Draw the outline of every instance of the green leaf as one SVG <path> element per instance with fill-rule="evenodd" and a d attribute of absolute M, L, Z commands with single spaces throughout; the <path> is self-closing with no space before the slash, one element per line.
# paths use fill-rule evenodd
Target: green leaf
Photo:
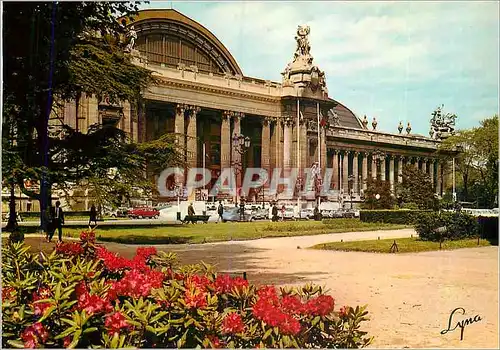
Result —
<path fill-rule="evenodd" d="M 272 334 L 273 330 L 272 328 L 271 328 L 267 330 L 264 334 L 262 338 L 264 340 L 265 340 Z"/>
<path fill-rule="evenodd" d="M 20 341 L 16 340 L 7 340 L 7 343 L 15 348 L 19 348 L 23 349 L 25 348 L 24 344 Z"/>
<path fill-rule="evenodd" d="M 78 344 L 80 339 L 81 331 L 82 330 L 78 330 L 74 333 L 72 342 L 69 344 L 67 348 L 71 348 L 69 349 L 75 348 Z"/>

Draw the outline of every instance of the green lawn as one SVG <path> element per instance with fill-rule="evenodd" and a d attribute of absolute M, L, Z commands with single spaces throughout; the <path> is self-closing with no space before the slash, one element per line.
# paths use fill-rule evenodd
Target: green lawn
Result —
<path fill-rule="evenodd" d="M 97 240 L 133 244 L 168 244 L 217 242 L 221 241 L 259 239 L 257 238 L 292 236 L 361 231 L 368 231 L 386 229 L 400 229 L 408 226 L 379 223 L 370 223 L 362 222 L 358 219 L 339 219 L 331 223 L 326 224 L 314 221 L 292 222 L 277 222 L 227 223 L 187 224 L 183 225 L 177 224 L 148 227 L 129 226 L 124 228 L 108 226 L 96 229 Z M 78 237 L 82 229 L 78 228 L 64 227 L 64 236 Z"/>
<path fill-rule="evenodd" d="M 390 239 L 343 242 L 334 242 L 316 245 L 311 248 L 315 249 L 345 251 L 370 252 L 385 253 L 390 253 L 391 246 L 392 246 L 395 240 L 398 247 L 399 253 L 404 253 L 428 251 L 439 250 L 439 242 L 422 241 L 418 238 L 399 238 L 397 239 Z M 464 248 L 478 247 L 477 237 L 473 239 L 467 239 L 452 241 L 447 241 L 443 242 L 442 247 L 443 250 L 450 250 Z M 481 239 L 479 242 L 479 246 L 489 246 L 493 244 L 487 240 Z"/>

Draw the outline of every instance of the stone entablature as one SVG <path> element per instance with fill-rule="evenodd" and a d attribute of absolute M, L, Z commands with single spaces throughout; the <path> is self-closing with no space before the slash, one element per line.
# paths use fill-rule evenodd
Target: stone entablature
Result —
<path fill-rule="evenodd" d="M 384 144 L 396 146 L 423 148 L 436 151 L 440 142 L 422 136 L 414 135 L 400 135 L 375 131 L 348 128 L 339 126 L 334 127 L 329 127 L 326 131 L 327 137 L 337 138 L 345 140 L 372 142 L 375 144 Z M 310 131 L 316 131 L 311 129 Z"/>
<path fill-rule="evenodd" d="M 193 83 L 193 85 L 206 85 L 218 92 L 217 88 L 221 91 L 234 90 L 233 92 L 248 95 L 253 95 L 265 97 L 280 97 L 282 92 L 282 87 L 279 83 L 268 81 L 255 80 L 250 77 L 245 77 L 227 74 L 224 76 L 212 74 L 207 74 L 196 72 L 195 69 L 181 66 L 177 69 L 155 65 L 146 65 L 144 66 L 154 71 L 154 76 L 163 80 L 170 79 L 180 80 Z"/>

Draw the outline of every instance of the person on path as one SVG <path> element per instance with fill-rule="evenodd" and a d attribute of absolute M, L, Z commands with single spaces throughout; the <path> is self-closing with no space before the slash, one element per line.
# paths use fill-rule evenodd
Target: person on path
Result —
<path fill-rule="evenodd" d="M 282 205 L 281 212 L 282 221 L 286 220 L 285 219 L 284 217 L 286 208 L 284 207 L 286 206 Z"/>
<path fill-rule="evenodd" d="M 320 220 L 320 215 L 318 206 L 316 205 L 314 209 L 314 218 L 316 221 Z"/>
<path fill-rule="evenodd" d="M 54 233 L 55 228 L 54 223 L 54 209 L 50 204 L 46 209 L 44 213 L 44 219 L 45 227 L 44 227 L 46 234 L 46 241 L 49 243 Z"/>
<path fill-rule="evenodd" d="M 94 223 L 97 227 L 97 211 L 95 205 L 93 204 L 90 209 L 90 213 L 89 224 L 88 224 L 90 227 L 91 223 L 91 222 L 95 222 Z"/>
<path fill-rule="evenodd" d="M 60 206 L 60 201 L 56 201 L 56 206 L 54 210 L 53 219 L 53 229 L 49 238 L 49 241 L 51 241 L 56 229 L 58 230 L 58 234 L 59 242 L 62 242 L 62 226 L 64 223 L 64 213 L 61 207 Z"/>
<path fill-rule="evenodd" d="M 224 208 L 222 204 L 222 201 L 219 201 L 219 205 L 217 210 L 218 216 L 217 222 L 218 224 L 219 220 L 223 221 L 223 218 Z"/>
<path fill-rule="evenodd" d="M 195 215 L 194 206 L 193 208 L 193 204 L 192 201 L 188 207 L 188 216 L 193 216 Z"/>
<path fill-rule="evenodd" d="M 244 213 L 245 211 L 245 203 L 242 201 L 240 201 L 240 210 L 239 208 L 240 214 L 240 221 L 245 221 Z"/>
<path fill-rule="evenodd" d="M 272 220 L 273 222 L 277 222 L 278 220 L 278 209 L 275 203 L 272 208 Z"/>

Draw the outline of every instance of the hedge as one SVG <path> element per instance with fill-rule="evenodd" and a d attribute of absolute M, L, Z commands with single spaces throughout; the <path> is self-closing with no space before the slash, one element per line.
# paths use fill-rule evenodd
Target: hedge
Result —
<path fill-rule="evenodd" d="M 415 221 L 415 229 L 421 240 L 435 241 L 464 239 L 465 238 L 477 237 L 479 231 L 478 218 L 462 212 L 429 212 L 418 215 Z"/>
<path fill-rule="evenodd" d="M 396 224 L 404 224 L 406 225 L 413 224 L 418 216 L 423 213 L 433 212 L 430 210 L 361 210 L 360 213 L 360 220 L 366 222 L 378 222 Z"/>
<path fill-rule="evenodd" d="M 479 216 L 478 219 L 478 226 L 479 233 L 481 238 L 488 239 L 494 239 L 498 240 L 499 228 L 499 217 L 497 216 L 491 216 L 487 217 Z"/>
<path fill-rule="evenodd" d="M 90 211 L 64 211 L 64 216 L 67 217 L 73 217 L 88 216 L 90 215 Z M 23 218 L 35 218 L 40 217 L 40 212 L 36 211 L 26 212 L 22 211 L 24 212 L 19 212 L 19 215 Z"/>

